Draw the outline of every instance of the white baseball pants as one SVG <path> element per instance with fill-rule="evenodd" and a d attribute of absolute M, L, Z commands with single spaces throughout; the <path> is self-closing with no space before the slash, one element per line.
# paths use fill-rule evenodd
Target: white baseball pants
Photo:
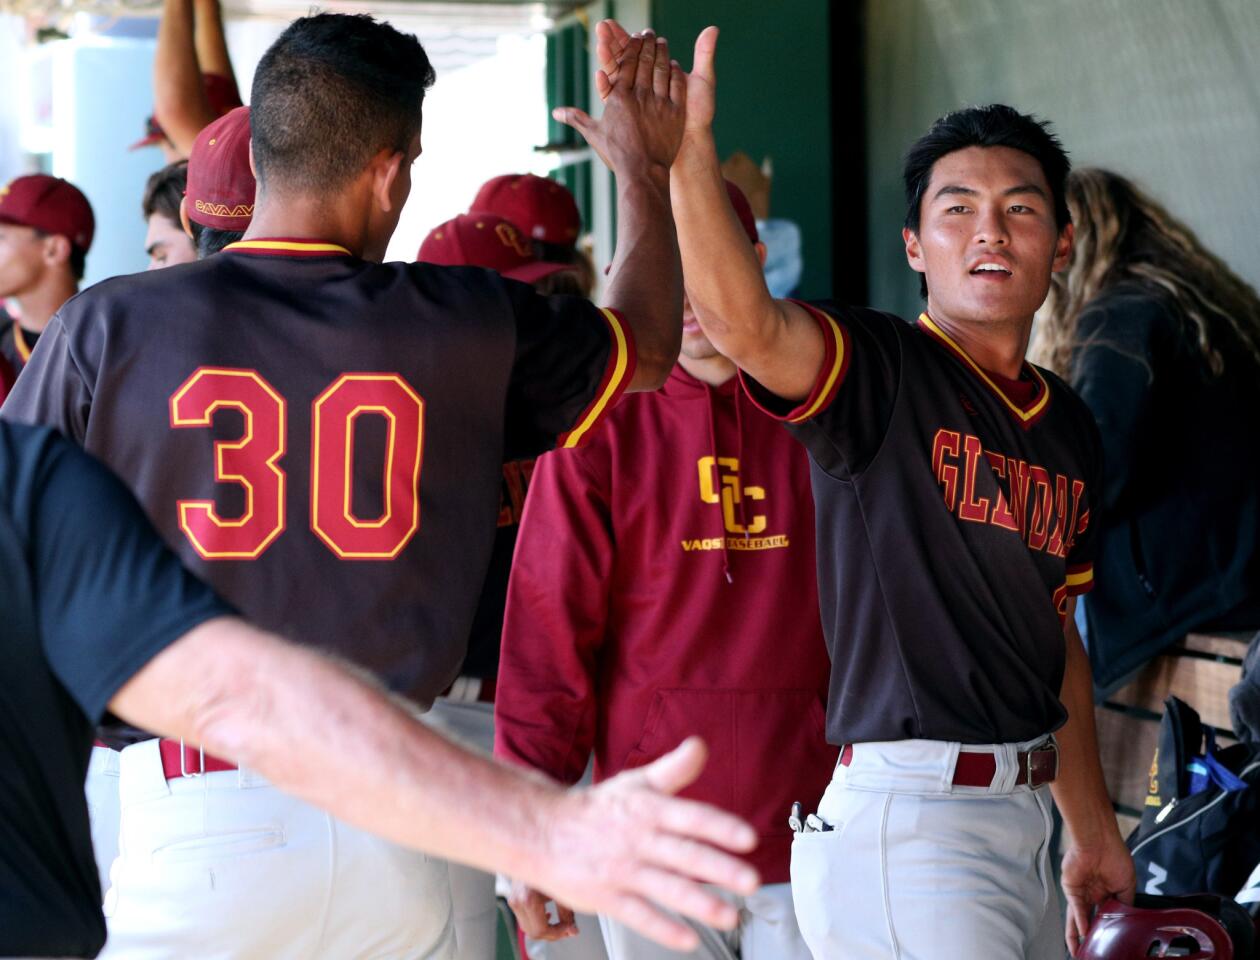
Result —
<path fill-rule="evenodd" d="M 110 884 L 109 876 L 111 867 L 118 853 L 120 753 L 105 746 L 93 746 L 85 782 L 85 792 L 90 822 L 92 843 L 103 895 L 108 891 Z"/>
<path fill-rule="evenodd" d="M 1013 786 L 1017 773 L 1016 753 L 1042 741 L 969 749 L 993 750 L 998 772 L 988 788 L 953 786 L 952 778 L 960 744 L 910 739 L 900 742 L 855 744 L 850 766 L 838 765 L 817 812 L 830 831 L 797 834 L 793 842 L 791 876 L 799 926 L 815 960 L 1017 960 L 1063 960 L 1063 919 L 1048 860 L 1051 826 L 1049 789 Z"/>
<path fill-rule="evenodd" d="M 683 960 L 689 958 L 704 960 L 810 960 L 810 953 L 802 937 L 793 908 L 791 884 L 767 884 L 752 895 L 745 897 L 723 894 L 724 898 L 736 905 L 739 912 L 739 923 L 734 931 L 720 931 L 685 920 L 699 934 L 700 946 L 696 951 L 685 954 L 665 948 L 602 916 L 600 922 L 610 960 Z"/>
<path fill-rule="evenodd" d="M 110 938 L 101 957 L 110 960 L 148 960 L 191 956 L 211 960 L 410 960 L 454 957 L 454 938 L 446 862 L 378 839 L 276 789 L 249 769 L 166 780 L 156 739 L 125 748 L 120 755 L 120 850 L 104 905 Z"/>

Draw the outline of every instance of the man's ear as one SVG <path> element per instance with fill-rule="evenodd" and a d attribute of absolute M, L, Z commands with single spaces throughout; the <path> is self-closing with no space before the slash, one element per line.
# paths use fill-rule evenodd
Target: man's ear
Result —
<path fill-rule="evenodd" d="M 757 241 L 754 246 L 760 265 L 764 271 L 768 253 L 765 243 Z"/>
<path fill-rule="evenodd" d="M 393 212 L 394 205 L 393 192 L 394 184 L 400 173 L 405 157 L 401 152 L 382 150 L 373 159 L 370 166 L 372 181 L 372 194 L 380 210 L 385 213 Z"/>
<path fill-rule="evenodd" d="M 920 273 L 926 273 L 926 268 L 919 239 L 916 233 L 907 227 L 903 229 L 902 234 L 907 260 L 912 269 Z"/>
<path fill-rule="evenodd" d="M 180 224 L 183 230 L 190 240 L 195 241 L 194 233 L 192 231 L 190 219 L 187 212 L 187 198 L 185 194 L 181 199 L 179 210 L 179 214 Z"/>
<path fill-rule="evenodd" d="M 248 147 L 248 153 L 249 165 L 251 173 L 257 182 L 257 171 L 255 163 L 252 139 L 251 136 Z"/>
<path fill-rule="evenodd" d="M 1068 223 L 1060 233 L 1056 243 L 1054 259 L 1052 263 L 1052 272 L 1061 272 L 1067 268 L 1071 260 L 1074 242 L 1074 224 Z"/>
<path fill-rule="evenodd" d="M 44 246 L 44 261 L 50 266 L 57 266 L 69 262 L 72 250 L 72 245 L 68 237 L 58 234 L 46 236 Z"/>

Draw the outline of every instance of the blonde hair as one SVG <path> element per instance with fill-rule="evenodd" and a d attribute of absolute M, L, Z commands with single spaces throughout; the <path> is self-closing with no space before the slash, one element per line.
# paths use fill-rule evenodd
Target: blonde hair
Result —
<path fill-rule="evenodd" d="M 1220 259 L 1207 250 L 1191 230 L 1129 180 L 1105 169 L 1087 168 L 1072 171 L 1067 182 L 1067 200 L 1075 227 L 1075 245 L 1069 268 L 1053 277 L 1047 300 L 1039 312 L 1037 338 L 1032 352 L 1035 361 L 1072 380 L 1072 354 L 1081 344 L 1077 331 L 1080 315 L 1097 296 L 1111 286 L 1125 282 L 1147 287 L 1173 306 L 1196 343 L 1207 368 L 1216 378 L 1228 371 L 1236 376 L 1242 367 L 1260 368 L 1260 296 Z"/>

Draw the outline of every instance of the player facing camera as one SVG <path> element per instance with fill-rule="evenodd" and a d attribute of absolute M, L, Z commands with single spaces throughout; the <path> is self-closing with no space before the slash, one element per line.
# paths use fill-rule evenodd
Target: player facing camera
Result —
<path fill-rule="evenodd" d="M 928 314 L 994 323 L 1026 318 L 1041 305 L 1049 288 L 1051 273 L 1065 268 L 1071 251 L 1072 227 L 1065 194 L 1069 160 L 1049 125 L 1001 103 L 959 110 L 941 117 L 906 153 L 903 174 L 908 209 L 902 234 L 910 267 L 921 274 L 921 294 L 928 302 Z"/>

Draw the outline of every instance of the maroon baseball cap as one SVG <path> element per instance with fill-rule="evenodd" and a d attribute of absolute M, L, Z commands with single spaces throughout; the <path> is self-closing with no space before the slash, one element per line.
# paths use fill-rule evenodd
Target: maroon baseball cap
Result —
<path fill-rule="evenodd" d="M 85 195 L 75 186 L 63 179 L 41 174 L 18 177 L 0 189 L 0 222 L 33 228 L 47 234 L 66 236 L 74 246 L 86 253 L 90 249 L 95 227 L 93 211 Z"/>
<path fill-rule="evenodd" d="M 571 192 L 561 184 L 551 179 L 530 174 L 511 174 L 493 178 L 480 188 L 469 212 L 486 211 L 497 215 L 514 224 L 530 238 L 547 243 L 565 246 L 575 245 L 581 230 L 581 217 L 575 200 Z"/>
<path fill-rule="evenodd" d="M 424 240 L 417 256 L 418 261 L 444 265 L 466 265 L 490 268 L 511 279 L 532 283 L 552 274 L 572 268 L 568 265 L 541 261 L 537 259 L 529 242 L 511 222 L 494 214 L 481 212 L 460 215 L 434 228 Z"/>
<path fill-rule="evenodd" d="M 244 232 L 251 223 L 255 203 L 256 181 L 250 166 L 250 107 L 240 106 L 211 123 L 198 134 L 190 153 L 185 194 L 187 216 L 203 226 L 220 230 Z"/>
<path fill-rule="evenodd" d="M 754 215 L 748 200 L 742 190 L 729 180 L 724 180 L 729 198 L 736 215 L 749 238 L 754 243 L 759 242 L 759 236 Z"/>
<path fill-rule="evenodd" d="M 216 118 L 243 104 L 236 83 L 231 77 L 210 73 L 203 73 L 201 78 L 206 100 Z M 128 149 L 133 150 L 162 143 L 166 136 L 155 115 L 150 115 L 146 120 L 146 135 L 131 145 Z"/>

